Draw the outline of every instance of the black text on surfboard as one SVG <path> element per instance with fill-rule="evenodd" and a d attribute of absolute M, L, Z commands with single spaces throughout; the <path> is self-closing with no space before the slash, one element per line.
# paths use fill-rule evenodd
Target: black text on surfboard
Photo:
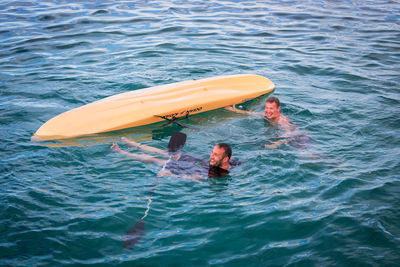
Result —
<path fill-rule="evenodd" d="M 163 117 L 170 118 L 174 118 L 183 116 L 192 114 L 193 113 L 199 112 L 204 108 L 202 107 L 196 107 L 198 108 L 194 108 L 192 109 L 186 110 L 179 112 L 169 114 L 165 115 L 163 115 Z"/>

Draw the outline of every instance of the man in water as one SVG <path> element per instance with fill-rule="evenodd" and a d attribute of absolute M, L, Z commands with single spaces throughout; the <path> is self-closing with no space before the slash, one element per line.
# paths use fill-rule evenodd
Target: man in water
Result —
<path fill-rule="evenodd" d="M 225 107 L 227 109 L 238 113 L 245 114 L 265 116 L 265 118 L 269 121 L 271 125 L 275 126 L 280 127 L 287 131 L 292 131 L 296 127 L 287 117 L 280 113 L 280 102 L 278 98 L 276 97 L 270 97 L 265 101 L 265 106 L 264 113 L 260 112 L 255 112 L 238 109 L 234 106 L 236 105 Z"/>
<path fill-rule="evenodd" d="M 204 177 L 221 177 L 227 175 L 232 166 L 230 160 L 232 155 L 232 151 L 230 145 L 225 143 L 220 143 L 215 146 L 211 152 L 209 162 L 203 159 L 186 153 L 182 153 L 178 152 L 174 153 L 170 153 L 167 151 L 153 147 L 141 144 L 127 138 L 123 137 L 121 138 L 128 146 L 137 147 L 145 151 L 158 154 L 170 158 L 168 159 L 161 159 L 151 155 L 131 153 L 123 150 L 115 143 L 110 147 L 113 151 L 132 157 L 143 162 L 147 162 L 162 166 L 162 170 L 158 174 L 159 177 L 166 176 L 172 176 L 198 180 L 206 179 Z"/>
<path fill-rule="evenodd" d="M 280 100 L 276 97 L 269 97 L 265 103 L 264 113 L 260 112 L 247 111 L 235 108 L 235 105 L 226 107 L 225 108 L 232 111 L 243 114 L 248 114 L 253 115 L 264 116 L 269 122 L 273 126 L 282 131 L 285 138 L 282 139 L 265 146 L 265 148 L 273 149 L 279 147 L 280 145 L 294 141 L 297 137 L 304 137 L 304 133 L 299 133 L 298 127 L 289 119 L 287 117 L 280 113 Z"/>

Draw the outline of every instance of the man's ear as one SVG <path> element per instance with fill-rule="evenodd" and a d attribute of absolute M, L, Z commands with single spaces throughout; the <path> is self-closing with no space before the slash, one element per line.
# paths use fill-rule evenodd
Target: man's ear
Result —
<path fill-rule="evenodd" d="M 225 163 L 229 162 L 229 160 L 228 156 L 225 155 L 223 159 L 224 164 Z"/>

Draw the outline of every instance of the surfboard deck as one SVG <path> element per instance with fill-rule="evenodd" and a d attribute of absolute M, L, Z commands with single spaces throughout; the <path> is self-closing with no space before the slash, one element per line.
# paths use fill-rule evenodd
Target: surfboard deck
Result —
<path fill-rule="evenodd" d="M 273 91 L 275 86 L 268 78 L 262 76 L 250 74 L 243 74 L 239 75 L 221 76 L 197 80 L 192 80 L 157 86 L 123 93 L 108 97 L 65 112 L 49 120 L 40 127 L 32 137 L 33 141 L 64 139 L 93 134 L 112 131 L 155 123 L 167 119 L 182 117 L 212 110 L 235 104 L 239 104 Z"/>

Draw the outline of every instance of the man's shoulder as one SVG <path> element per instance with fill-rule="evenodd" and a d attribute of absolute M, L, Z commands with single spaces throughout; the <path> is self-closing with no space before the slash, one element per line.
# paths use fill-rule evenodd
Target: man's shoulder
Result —
<path fill-rule="evenodd" d="M 291 120 L 285 116 L 286 115 L 281 114 L 278 121 L 280 124 L 292 124 Z"/>
<path fill-rule="evenodd" d="M 242 164 L 242 162 L 237 159 L 232 157 L 229 161 L 230 166 L 230 170 L 231 169 L 237 166 Z"/>

